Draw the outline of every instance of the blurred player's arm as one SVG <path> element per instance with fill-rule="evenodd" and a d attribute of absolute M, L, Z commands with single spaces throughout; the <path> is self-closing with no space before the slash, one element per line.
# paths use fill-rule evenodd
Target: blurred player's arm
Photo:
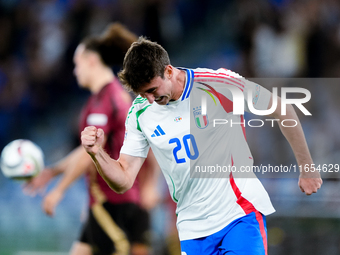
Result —
<path fill-rule="evenodd" d="M 79 146 L 68 154 L 68 155 L 53 165 L 45 168 L 41 173 L 27 182 L 24 187 L 24 192 L 30 195 L 35 195 L 38 193 L 43 193 L 43 191 L 46 187 L 49 182 L 55 177 L 65 172 L 73 162 L 79 158 L 80 153 L 83 153 L 82 146 Z"/>
<path fill-rule="evenodd" d="M 86 153 L 81 145 L 80 145 L 71 152 L 65 159 L 60 161 L 54 168 L 54 171 L 59 172 L 63 171 L 63 175 L 61 179 L 58 183 L 45 197 L 43 203 L 43 209 L 48 215 L 53 216 L 55 209 L 60 202 L 63 198 L 66 191 L 75 181 L 87 171 L 94 167 L 91 157 Z M 104 134 L 103 146 L 105 145 L 107 138 Z"/>
<path fill-rule="evenodd" d="M 44 210 L 48 215 L 53 216 L 55 209 L 60 202 L 63 198 L 66 191 L 71 185 L 73 183 L 89 169 L 93 164 L 91 159 L 80 145 L 69 154 L 66 159 L 57 164 L 54 169 L 59 172 L 59 170 L 63 169 L 63 175 L 58 183 L 45 197 L 43 201 L 43 206 L 42 204 Z"/>
<path fill-rule="evenodd" d="M 96 166 L 97 170 L 102 177 L 112 189 L 116 192 L 120 194 L 124 193 L 132 187 L 138 173 L 145 159 L 140 157 L 136 157 L 125 154 L 121 154 L 117 161 L 113 159 L 104 151 L 102 146 L 104 139 L 104 133 L 102 129 L 98 129 L 93 126 L 91 126 L 84 129 L 81 134 L 81 138 L 82 144 L 87 152 L 91 157 Z"/>
<path fill-rule="evenodd" d="M 296 121 L 297 125 L 294 127 L 286 127 L 279 125 L 282 132 L 285 137 L 289 143 L 293 151 L 298 165 L 307 166 L 311 169 L 310 167 L 313 162 L 305 137 L 301 124 L 297 115 L 292 105 L 287 105 L 286 115 L 281 115 L 281 100 L 278 96 L 277 108 L 271 116 L 275 118 L 275 119 L 279 119 L 279 123 L 285 119 L 292 119 Z M 322 184 L 322 180 L 319 171 L 304 171 L 304 167 L 300 173 L 299 180 L 299 186 L 302 192 L 303 192 L 307 195 L 311 195 L 312 193 L 316 193 Z M 268 109 L 270 109 L 272 102 L 271 98 Z"/>
<path fill-rule="evenodd" d="M 34 178 L 26 184 L 25 191 L 26 192 L 33 195 L 38 191 L 42 191 L 46 186 L 49 181 L 58 175 L 63 174 L 62 178 L 60 180 L 54 188 L 44 197 L 42 205 L 43 209 L 48 215 L 53 216 L 55 209 L 60 202 L 63 198 L 66 191 L 71 185 L 73 183 L 81 176 L 92 166 L 94 167 L 91 158 L 84 150 L 82 146 L 78 146 L 78 147 L 71 151 L 69 154 L 54 165 L 48 168 L 44 169 L 41 174 Z M 105 144 L 106 139 L 105 137 L 104 144 Z"/>

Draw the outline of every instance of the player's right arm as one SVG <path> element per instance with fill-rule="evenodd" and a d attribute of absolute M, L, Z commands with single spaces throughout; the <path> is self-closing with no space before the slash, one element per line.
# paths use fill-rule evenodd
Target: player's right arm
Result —
<path fill-rule="evenodd" d="M 121 153 L 119 159 L 117 160 L 112 159 L 103 149 L 102 145 L 104 140 L 104 131 L 93 126 L 89 126 L 84 129 L 81 134 L 81 138 L 82 144 L 86 151 L 91 157 L 99 173 L 102 177 L 112 189 L 116 192 L 120 194 L 124 193 L 132 187 L 138 173 L 145 159 L 146 158 L 132 156 L 125 154 Z"/>

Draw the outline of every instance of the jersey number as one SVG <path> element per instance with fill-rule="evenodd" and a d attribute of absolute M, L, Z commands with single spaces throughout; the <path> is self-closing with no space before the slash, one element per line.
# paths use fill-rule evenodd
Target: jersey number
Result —
<path fill-rule="evenodd" d="M 188 134 L 182 137 L 184 138 L 182 139 L 186 154 L 189 159 L 194 160 L 199 156 L 199 154 L 196 142 L 194 136 L 190 134 Z M 186 161 L 185 158 L 178 158 L 177 153 L 182 149 L 182 145 L 180 139 L 176 138 L 173 138 L 169 140 L 169 144 L 176 143 L 176 147 L 173 150 L 173 154 L 175 159 L 178 164 L 187 162 Z M 193 151 L 193 153 L 192 155 L 190 150 L 189 143 L 189 139 L 191 142 L 192 147 Z"/>

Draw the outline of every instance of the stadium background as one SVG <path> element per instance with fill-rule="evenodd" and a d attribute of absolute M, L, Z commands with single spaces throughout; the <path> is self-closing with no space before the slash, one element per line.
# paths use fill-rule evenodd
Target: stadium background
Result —
<path fill-rule="evenodd" d="M 276 85 L 277 78 L 288 78 L 302 83 L 312 92 L 312 98 L 307 107 L 312 113 L 312 117 L 300 116 L 304 126 L 307 140 L 316 163 L 340 163 L 339 99 L 340 51 L 340 1 L 334 0 L 109 0 L 0 0 L 0 150 L 11 140 L 22 138 L 33 140 L 44 149 L 47 164 L 54 162 L 64 156 L 78 143 L 77 124 L 79 110 L 89 94 L 79 89 L 72 74 L 73 68 L 72 58 L 75 47 L 85 35 L 100 33 L 110 21 L 120 21 L 137 34 L 146 36 L 162 44 L 168 50 L 173 66 L 218 68 L 223 67 L 236 71 L 248 78 L 267 78 L 268 87 Z M 278 212 L 268 217 L 269 251 L 270 255 L 340 254 L 340 190 L 338 174 L 323 173 L 324 185 L 318 193 L 308 197 L 302 194 L 297 185 L 297 179 L 281 175 L 262 180 Z M 70 188 L 52 220 L 41 212 L 41 197 L 32 198 L 22 195 L 21 184 L 7 179 L 0 173 L 0 255 L 66 254 L 78 233 L 87 202 L 84 180 L 80 180 Z M 294 163 L 293 155 L 278 128 L 247 129 L 249 142 L 257 164 L 288 165 Z M 169 213 L 162 204 L 153 209 L 154 254 L 161 255 L 165 240 Z M 167 191 L 160 179 L 159 191 L 165 197 Z M 301 79 L 306 76 L 313 79 Z"/>

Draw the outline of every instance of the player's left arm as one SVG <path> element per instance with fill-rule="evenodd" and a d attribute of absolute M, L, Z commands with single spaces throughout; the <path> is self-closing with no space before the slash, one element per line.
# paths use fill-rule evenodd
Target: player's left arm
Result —
<path fill-rule="evenodd" d="M 312 193 L 316 193 L 322 184 L 322 180 L 319 172 L 315 170 L 316 171 L 311 171 L 311 166 L 313 162 L 310 152 L 308 148 L 304 133 L 299 119 L 292 105 L 287 105 L 286 115 L 281 115 L 281 100 L 278 96 L 277 108 L 270 116 L 278 119 L 280 123 L 285 119 L 291 119 L 296 121 L 297 125 L 294 127 L 286 127 L 279 125 L 281 131 L 289 143 L 294 153 L 298 166 L 302 166 L 299 178 L 298 184 L 302 192 L 303 192 L 307 195 L 311 195 Z M 272 104 L 272 97 L 270 100 L 268 110 Z M 307 168 L 310 171 L 306 171 Z"/>

